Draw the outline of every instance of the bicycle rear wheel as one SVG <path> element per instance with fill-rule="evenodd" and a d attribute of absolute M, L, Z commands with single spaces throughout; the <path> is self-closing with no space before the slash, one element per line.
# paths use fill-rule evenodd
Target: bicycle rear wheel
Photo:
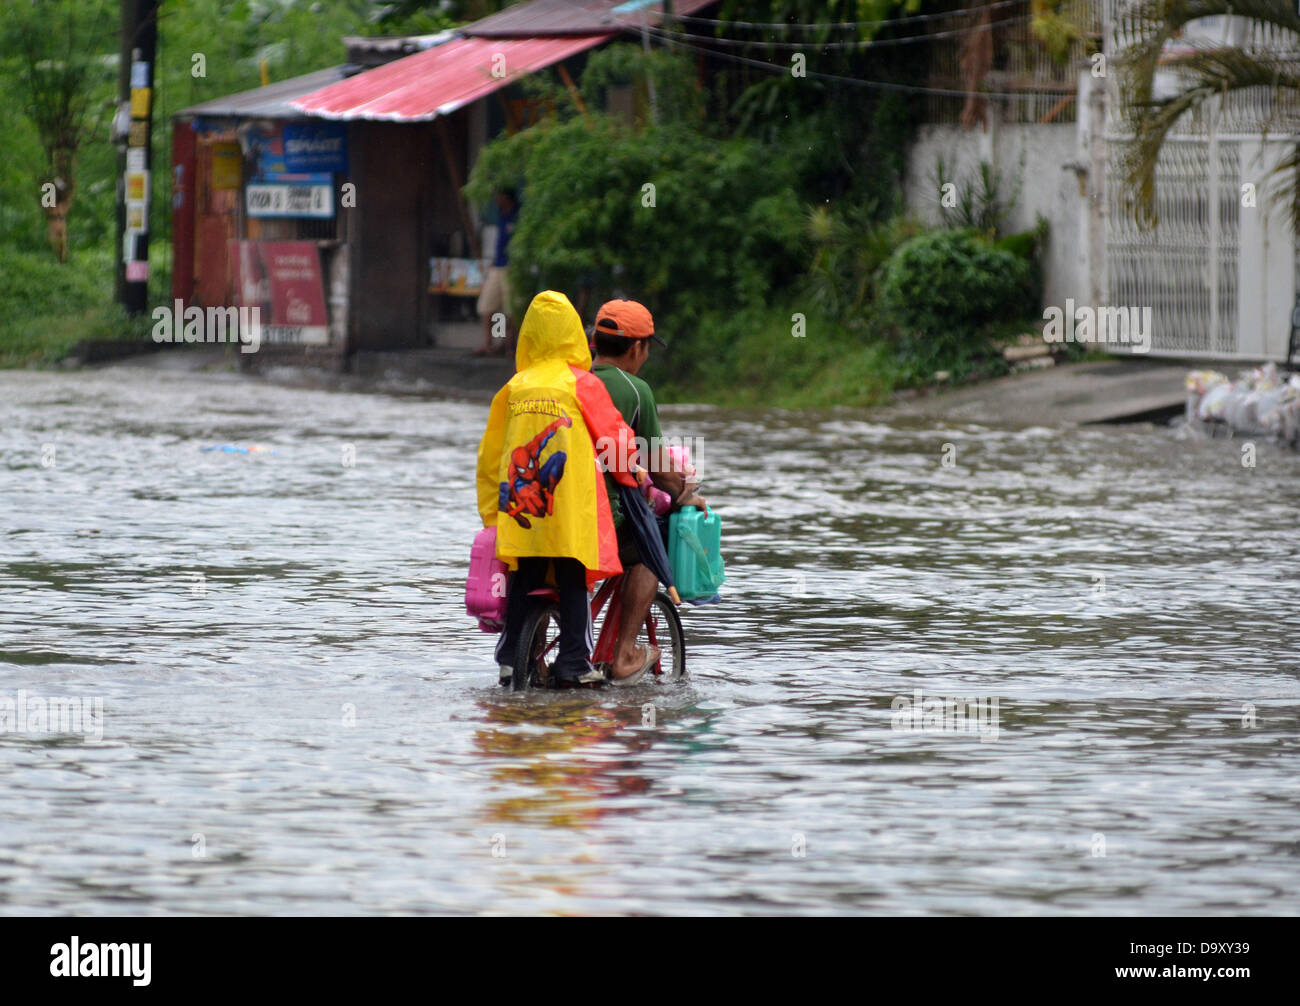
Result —
<path fill-rule="evenodd" d="M 557 604 L 543 600 L 534 604 L 526 617 L 517 647 L 513 667 L 513 690 L 522 691 L 529 687 L 536 687 L 548 684 L 550 669 L 559 653 L 560 612 Z"/>
<path fill-rule="evenodd" d="M 665 592 L 659 591 L 652 602 L 645 624 L 638 633 L 638 643 L 658 646 L 662 652 L 660 660 L 652 670 L 654 674 L 666 680 L 678 680 L 686 675 L 686 652 L 683 626 L 675 605 Z"/>

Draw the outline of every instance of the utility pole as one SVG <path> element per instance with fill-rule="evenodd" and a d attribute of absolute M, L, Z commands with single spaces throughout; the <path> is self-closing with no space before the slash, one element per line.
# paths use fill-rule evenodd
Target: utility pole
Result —
<path fill-rule="evenodd" d="M 132 314 L 142 314 L 147 307 L 149 211 L 152 178 L 151 147 L 154 98 L 154 65 L 156 56 L 158 0 L 121 0 L 121 37 L 119 51 L 118 112 L 114 120 L 113 137 L 119 148 L 117 185 L 115 298 Z"/>

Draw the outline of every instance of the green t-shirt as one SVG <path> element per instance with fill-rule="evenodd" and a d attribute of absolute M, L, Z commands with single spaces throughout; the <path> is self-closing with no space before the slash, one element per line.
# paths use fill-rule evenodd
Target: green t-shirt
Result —
<path fill-rule="evenodd" d="M 638 437 L 645 441 L 648 450 L 654 440 L 662 436 L 656 401 L 650 387 L 645 381 L 614 366 L 600 363 L 592 368 L 592 373 L 604 383 L 615 406 Z M 616 481 L 608 472 L 605 477 L 607 493 L 615 526 L 621 526 L 622 516 Z"/>

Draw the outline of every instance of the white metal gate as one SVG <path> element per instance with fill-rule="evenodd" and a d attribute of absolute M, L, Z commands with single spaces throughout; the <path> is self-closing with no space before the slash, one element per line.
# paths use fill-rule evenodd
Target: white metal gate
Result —
<path fill-rule="evenodd" d="M 1300 262 L 1283 194 L 1287 179 L 1271 169 L 1296 146 L 1300 123 L 1277 108 L 1270 89 L 1260 88 L 1207 102 L 1196 116 L 1186 116 L 1168 136 L 1157 167 L 1156 206 L 1159 224 L 1145 231 L 1135 223 L 1123 174 L 1123 156 L 1131 138 L 1122 115 L 1116 73 L 1107 73 L 1105 141 L 1106 145 L 1104 295 L 1106 305 L 1152 309 L 1152 355 L 1283 360 L 1286 355 Z M 1278 51 L 1283 41 L 1243 18 L 1203 18 L 1183 41 L 1190 45 L 1231 45 L 1257 51 Z M 1131 41 L 1122 16 L 1133 0 L 1106 0 L 1109 15 L 1104 22 L 1104 49 L 1112 67 Z M 1284 46 L 1294 52 L 1294 39 Z M 1124 351 L 1121 344 L 1106 349 Z"/>

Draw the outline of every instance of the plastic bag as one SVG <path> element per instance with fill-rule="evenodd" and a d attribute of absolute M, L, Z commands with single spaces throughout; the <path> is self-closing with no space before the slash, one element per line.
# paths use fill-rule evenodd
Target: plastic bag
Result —
<path fill-rule="evenodd" d="M 485 632 L 499 632 L 504 625 L 507 597 L 507 576 L 508 566 L 496 557 L 496 544 L 497 530 L 494 525 L 478 531 L 473 543 L 465 596 L 467 614 L 479 620 L 479 628 Z"/>

